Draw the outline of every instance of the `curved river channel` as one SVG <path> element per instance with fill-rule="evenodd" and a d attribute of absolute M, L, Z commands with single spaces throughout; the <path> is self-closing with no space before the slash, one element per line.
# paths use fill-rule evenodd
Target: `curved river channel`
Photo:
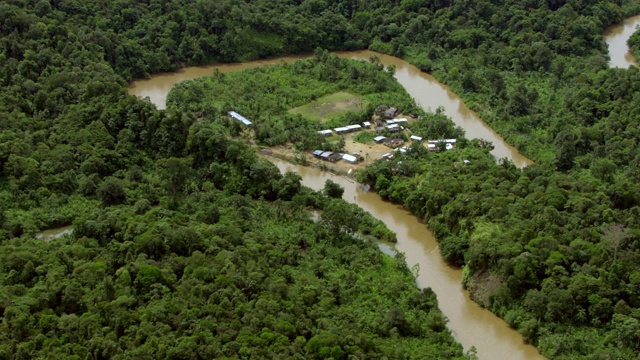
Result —
<path fill-rule="evenodd" d="M 336 53 L 341 57 L 368 61 L 371 56 L 377 56 L 385 66 L 396 65 L 395 77 L 399 82 L 423 109 L 435 111 L 437 107 L 442 106 L 446 115 L 452 118 L 454 122 L 465 130 L 467 139 L 480 138 L 491 141 L 495 147 L 492 153 L 496 158 L 507 158 L 513 161 L 515 165 L 521 168 L 531 164 L 531 160 L 523 156 L 513 147 L 508 144 L 473 112 L 465 104 L 462 100 L 446 86 L 440 83 L 432 76 L 403 60 L 395 57 L 367 50 Z M 129 93 L 141 96 L 149 96 L 150 100 L 161 109 L 166 108 L 166 96 L 175 83 L 186 80 L 209 75 L 217 68 L 222 72 L 230 72 L 272 64 L 277 64 L 283 61 L 288 62 L 309 57 L 310 55 L 291 56 L 274 59 L 252 61 L 244 63 L 225 64 L 197 67 L 187 67 L 172 73 L 166 73 L 155 75 L 149 79 L 136 80 L 129 85 Z"/>
<path fill-rule="evenodd" d="M 282 160 L 270 159 L 283 171 L 294 171 L 302 176 L 303 184 L 314 189 L 322 189 L 327 178 L 331 178 L 345 188 L 344 197 L 347 201 L 354 202 L 381 220 L 397 234 L 398 242 L 395 249 L 405 253 L 408 266 L 419 264 L 420 269 L 417 281 L 420 287 L 431 287 L 437 295 L 440 307 L 449 320 L 448 326 L 466 351 L 475 345 L 479 359 L 544 359 L 533 346 L 524 344 L 521 335 L 507 325 L 504 321 L 471 300 L 461 284 L 462 274 L 460 269 L 450 267 L 443 260 L 440 254 L 437 241 L 427 227 L 414 216 L 397 205 L 383 201 L 376 193 L 364 191 L 354 184 L 339 176 L 313 168 L 292 165 Z M 498 158 L 507 157 L 521 168 L 532 162 L 510 146 L 472 111 L 468 108 L 460 98 L 430 75 L 401 59 L 370 51 L 339 52 L 340 57 L 367 60 L 373 55 L 378 56 L 385 66 L 396 65 L 395 76 L 417 103 L 425 109 L 435 110 L 439 106 L 443 106 L 446 114 L 465 130 L 468 138 L 478 137 L 492 141 L 495 146 L 493 153 Z M 159 74 L 148 79 L 136 80 L 129 85 L 129 94 L 148 98 L 159 108 L 166 108 L 166 96 L 175 84 L 181 81 L 209 75 L 217 68 L 223 73 L 291 61 L 308 57 L 304 56 L 290 56 L 276 59 L 260 60 L 242 63 L 183 68 L 175 72 Z"/>
<path fill-rule="evenodd" d="M 636 30 L 636 26 L 640 25 L 640 15 L 625 19 L 622 24 L 613 25 L 607 28 L 604 33 L 604 38 L 608 46 L 610 59 L 609 66 L 614 67 L 627 68 L 631 66 L 638 66 L 638 64 L 628 48 L 627 41 Z"/>
<path fill-rule="evenodd" d="M 397 234 L 398 242 L 395 247 L 406 255 L 408 266 L 419 264 L 418 286 L 432 288 L 437 295 L 440 308 L 449 320 L 448 326 L 466 351 L 475 345 L 479 359 L 504 359 L 523 360 L 544 359 L 533 346 L 524 344 L 521 335 L 492 313 L 473 302 L 461 284 L 462 275 L 460 269 L 450 267 L 442 259 L 437 242 L 428 228 L 415 217 L 397 205 L 384 201 L 375 193 L 365 191 L 356 184 L 342 177 L 313 168 L 298 166 L 276 159 L 271 159 L 281 171 L 294 171 L 302 176 L 304 185 L 316 189 L 321 189 L 329 178 L 345 187 L 344 200 L 355 203 L 382 221 Z M 371 55 L 378 56 L 384 65 L 396 65 L 396 78 L 423 109 L 435 110 L 439 106 L 443 106 L 447 115 L 458 125 L 465 129 L 468 138 L 484 138 L 496 145 L 492 153 L 498 158 L 508 157 L 521 169 L 532 162 L 508 144 L 471 111 L 458 96 L 428 74 L 422 72 L 414 66 L 398 58 L 369 51 L 341 52 L 340 57 L 368 60 Z M 245 63 L 183 68 L 175 72 L 159 74 L 148 79 L 136 80 L 129 85 L 129 94 L 148 98 L 159 108 L 165 108 L 167 94 L 177 82 L 209 75 L 216 69 L 225 72 L 235 71 L 304 58 L 309 56 L 289 56 L 277 59 L 253 61 Z M 627 53 L 626 39 L 632 34 L 640 20 L 639 16 L 627 20 L 622 24 L 610 27 L 605 34 L 605 40 L 609 45 L 612 67 L 627 67 L 635 63 L 632 57 L 618 55 Z"/>

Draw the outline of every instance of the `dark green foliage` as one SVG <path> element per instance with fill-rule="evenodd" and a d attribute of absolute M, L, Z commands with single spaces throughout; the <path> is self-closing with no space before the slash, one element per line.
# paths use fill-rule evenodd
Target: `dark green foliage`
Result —
<path fill-rule="evenodd" d="M 496 164 L 479 141 L 460 142 L 456 150 L 436 155 L 410 151 L 397 162 L 378 163 L 360 174 L 362 180 L 425 219 L 441 241 L 443 255 L 454 264 L 466 264 L 467 274 L 499 279 L 501 284 L 481 302 L 500 315 L 551 358 L 636 358 L 638 350 L 640 187 L 638 69 L 608 69 L 601 30 L 640 10 L 634 1 L 556 1 L 537 3 L 512 1 L 262 1 L 9 1 L 0 3 L 0 318 L 0 358 L 163 358 L 284 357 L 441 358 L 460 356 L 448 335 L 432 294 L 420 294 L 408 284 L 404 295 L 388 294 L 389 284 L 413 282 L 368 244 L 348 238 L 342 229 L 394 239 L 387 228 L 353 208 L 330 202 L 302 188 L 297 174 L 279 175 L 245 144 L 227 139 L 227 129 L 235 136 L 243 129 L 226 118 L 226 106 L 239 109 L 260 120 L 254 134 L 267 146 L 292 141 L 300 150 L 325 145 L 314 133 L 321 125 L 282 112 L 295 103 L 276 91 L 280 89 L 304 89 L 283 74 L 270 78 L 269 71 L 298 70 L 312 91 L 301 91 L 300 102 L 351 86 L 357 94 L 370 94 L 370 105 L 393 102 L 408 110 L 414 105 L 406 96 L 375 93 L 399 89 L 380 65 L 351 65 L 317 50 L 315 60 L 237 75 L 250 80 L 231 97 L 198 109 L 158 111 L 150 102 L 125 95 L 129 79 L 192 64 L 241 60 L 292 53 L 309 53 L 320 46 L 331 50 L 370 48 L 405 57 L 447 84 L 508 140 L 538 163 L 521 173 L 508 162 Z M 302 206 L 343 210 L 359 221 L 357 229 L 327 217 L 328 228 L 302 218 Z M 461 132 L 437 113 L 416 124 L 413 133 L 455 137 Z M 41 228 L 74 223 L 74 237 L 47 242 L 31 238 Z M 374 108 L 339 119 L 350 124 L 372 114 Z M 371 301 L 356 302 L 358 294 L 371 295 Z M 203 90 L 189 95 L 195 99 L 211 94 Z M 637 55 L 638 33 L 629 42 Z M 235 77 L 217 74 L 220 85 Z M 201 112 L 205 121 L 196 121 L 193 112 Z"/>
<path fill-rule="evenodd" d="M 339 142 L 330 142 L 316 131 L 354 124 L 359 124 L 370 119 L 379 104 L 392 104 L 403 109 L 404 114 L 418 116 L 424 113 L 385 69 L 380 64 L 342 59 L 324 50 L 317 50 L 315 58 L 279 65 L 269 66 L 225 74 L 218 73 L 205 77 L 177 84 L 168 95 L 167 103 L 170 108 L 201 114 L 203 118 L 202 124 L 193 127 L 186 147 L 191 151 L 198 150 L 198 159 L 205 157 L 204 152 L 224 138 L 223 129 L 230 129 L 231 135 L 237 136 L 243 129 L 243 125 L 226 115 L 232 110 L 252 120 L 254 138 L 258 144 L 271 147 L 291 143 L 299 150 L 332 149 L 337 152 L 343 148 Z M 288 110 L 304 105 L 323 96 L 343 91 L 356 94 L 369 104 L 365 110 L 347 113 L 335 119 L 325 122 L 309 119 L 297 114 L 290 114 Z M 437 123 L 436 127 L 440 128 L 449 125 Z M 460 131 L 449 131 L 446 133 L 460 133 Z"/>
<path fill-rule="evenodd" d="M 130 77 L 175 68 L 178 64 L 245 58 L 308 50 L 327 43 L 330 35 L 338 48 L 363 47 L 359 34 L 342 16 L 326 12 L 315 17 L 302 8 L 287 7 L 299 25 L 269 21 L 264 14 L 280 20 L 284 4 L 270 2 L 250 7 L 245 2 L 144 4 L 133 2 L 104 5 L 93 2 L 12 2 L 0 4 L 2 45 L 0 165 L 3 176 L 0 180 L 0 358 L 126 358 L 207 359 L 233 357 L 379 358 L 404 352 L 414 357 L 461 358 L 461 349 L 446 329 L 438 326 L 441 316 L 434 294 L 421 295 L 405 265 L 383 256 L 372 243 L 348 236 L 338 224 L 313 223 L 309 209 L 339 209 L 342 217 L 352 219 L 347 230 L 393 241 L 396 236 L 381 223 L 355 206 L 330 200 L 301 186 L 299 174 L 283 174 L 244 143 L 227 138 L 241 131 L 213 110 L 201 110 L 207 121 L 197 121 L 191 112 L 159 111 L 147 101 L 127 96 L 124 87 Z M 392 78 L 375 66 L 342 61 L 320 51 L 326 62 L 310 69 L 330 87 L 335 81 L 332 67 L 340 65 L 351 76 L 353 89 L 391 89 L 407 100 Z M 307 120 L 282 114 L 281 121 L 264 122 L 264 141 L 278 143 L 281 128 L 305 128 Z M 73 235 L 46 242 L 33 236 L 39 229 L 73 223 Z M 392 307 L 406 314 L 401 327 L 414 329 L 398 338 L 396 324 L 385 317 Z M 305 147 L 315 146 L 314 128 L 285 139 Z M 242 15 L 260 9 L 251 26 L 237 27 Z M 431 306 L 414 308 L 412 304 L 420 298 Z M 297 38 L 289 39 L 273 34 L 286 32 Z M 358 75 L 369 78 L 372 83 L 357 82 Z"/>
<path fill-rule="evenodd" d="M 124 188 L 120 180 L 116 178 L 112 177 L 108 177 L 99 185 L 96 191 L 96 194 L 103 203 L 108 206 L 121 204 L 125 202 L 126 198 L 126 193 Z"/>
<path fill-rule="evenodd" d="M 440 107 L 436 111 L 435 113 L 427 113 L 419 117 L 417 121 L 409 125 L 409 127 L 413 134 L 424 138 L 439 139 L 464 138 L 464 131 L 462 128 L 458 127 L 442 112 L 445 110 Z"/>
<path fill-rule="evenodd" d="M 323 188 L 323 193 L 327 196 L 331 198 L 342 198 L 342 196 L 344 192 L 344 188 L 342 187 L 337 183 L 329 179 L 325 182 L 324 190 Z"/>
<path fill-rule="evenodd" d="M 569 351 L 574 356 L 585 356 L 599 349 L 628 358 L 637 350 L 636 345 L 619 346 L 623 342 L 616 340 L 621 325 L 634 337 L 633 328 L 640 305 L 633 286 L 629 286 L 638 272 L 638 239 L 637 202 L 630 209 L 614 201 L 610 182 L 617 183 L 624 180 L 610 175 L 613 164 L 608 161 L 598 161 L 589 173 L 583 171 L 578 178 L 556 172 L 548 166 L 534 164 L 521 171 L 508 162 L 495 165 L 494 159 L 474 142 L 464 147 L 421 158 L 410 175 L 397 172 L 394 162 L 378 162 L 358 175 L 359 180 L 376 187 L 380 195 L 402 204 L 416 215 L 424 219 L 440 241 L 442 254 L 449 263 L 465 266 L 466 284 L 475 292 L 482 294 L 485 279 L 500 279 L 501 285 L 476 299 L 501 316 L 546 354 L 561 357 Z M 588 333 L 593 342 L 579 344 L 573 334 L 579 330 Z M 557 341 L 576 341 L 566 351 Z M 396 159 L 404 164 L 417 161 L 407 156 Z M 635 193 L 640 188 L 627 183 Z M 463 158 L 471 161 L 464 165 Z"/>
<path fill-rule="evenodd" d="M 382 254 L 374 244 L 339 233 L 335 236 L 321 223 L 312 222 L 308 211 L 292 202 L 267 203 L 216 190 L 198 191 L 187 193 L 176 211 L 157 206 L 143 213 L 138 209 L 143 205 L 112 207 L 85 216 L 76 222 L 73 236 L 46 242 L 28 236 L 6 241 L 0 249 L 0 334 L 3 356 L 14 357 L 25 351 L 29 358 L 64 353 L 68 356 L 82 356 L 95 350 L 109 358 L 125 358 L 151 354 L 156 358 L 196 357 L 213 358 L 243 354 L 250 357 L 304 356 L 314 358 L 355 356 L 377 358 L 404 351 L 414 357 L 462 359 L 461 350 L 446 329 L 437 323 L 442 319 L 434 293 L 420 293 L 406 265 Z M 353 225 L 361 224 L 355 208 L 341 200 L 331 200 L 305 189 L 324 203 L 324 214 L 336 210 Z M 215 212 L 215 219 L 202 220 L 201 207 Z M 428 345 L 406 347 L 406 342 Z M 155 340 L 139 343 L 141 337 Z"/>
<path fill-rule="evenodd" d="M 628 40 L 628 44 L 632 53 L 636 59 L 640 58 L 640 31 L 636 31 Z"/>
<path fill-rule="evenodd" d="M 497 166 L 475 145 L 444 154 L 428 156 L 419 161 L 403 158 L 397 160 L 415 164 L 413 173 L 401 174 L 394 163 L 378 163 L 358 175 L 360 180 L 374 186 L 381 196 L 397 201 L 426 220 L 440 241 L 442 254 L 450 263 L 467 266 L 467 271 L 478 276 L 477 283 L 493 275 L 505 283 L 491 294 L 478 300 L 505 319 L 550 358 L 636 357 L 637 348 L 614 339 L 620 336 L 619 327 L 633 328 L 633 321 L 616 315 L 619 310 L 636 298 L 626 285 L 637 270 L 638 195 L 637 178 L 638 128 L 638 99 L 640 72 L 637 68 L 609 69 L 600 35 L 607 25 L 621 21 L 623 14 L 637 14 L 640 9 L 634 2 L 615 3 L 603 1 L 579 4 L 568 2 L 533 5 L 510 1 L 465 3 L 455 1 L 444 7 L 429 5 L 430 12 L 411 18 L 401 26 L 407 30 L 400 36 L 381 37 L 371 47 L 380 51 L 399 54 L 451 86 L 476 112 L 511 143 L 538 163 L 521 173 L 507 162 Z M 606 236 L 618 223 L 624 236 Z M 638 54 L 638 32 L 628 41 Z M 636 300 L 630 308 L 634 319 L 640 319 Z M 586 273 L 590 281 L 578 286 Z M 405 9 L 418 9 L 407 2 Z"/>

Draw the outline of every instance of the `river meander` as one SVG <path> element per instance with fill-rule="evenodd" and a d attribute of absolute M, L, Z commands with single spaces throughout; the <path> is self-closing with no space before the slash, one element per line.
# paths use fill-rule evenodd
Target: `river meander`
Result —
<path fill-rule="evenodd" d="M 517 166 L 521 168 L 531 164 L 531 160 L 523 156 L 513 147 L 508 144 L 473 112 L 466 105 L 459 96 L 454 93 L 446 86 L 440 83 L 432 76 L 403 60 L 395 57 L 367 50 L 337 53 L 341 57 L 368 61 L 371 56 L 377 56 L 385 66 L 392 65 L 397 66 L 395 76 L 398 81 L 423 109 L 434 111 L 441 105 L 444 109 L 444 113 L 465 130 L 467 139 L 480 138 L 491 141 L 495 147 L 491 153 L 497 158 L 508 158 Z M 237 71 L 272 64 L 277 64 L 283 61 L 288 62 L 308 57 L 311 55 L 289 56 L 275 59 L 250 61 L 245 63 L 222 64 L 184 68 L 172 73 L 164 73 L 153 76 L 149 79 L 143 79 L 132 82 L 129 87 L 129 93 L 140 96 L 147 96 L 159 108 L 163 110 L 166 106 L 166 97 L 172 86 L 178 82 L 209 75 L 217 69 L 223 72 Z"/>
<path fill-rule="evenodd" d="M 437 241 L 429 229 L 414 216 L 398 205 L 384 201 L 374 192 L 364 190 L 356 183 L 343 177 L 319 169 L 295 165 L 283 160 L 270 159 L 282 172 L 291 171 L 301 174 L 304 185 L 317 190 L 322 189 L 326 180 L 331 179 L 345 188 L 343 198 L 351 203 L 355 203 L 382 221 L 397 234 L 398 242 L 395 246 L 396 250 L 404 253 L 409 267 L 419 264 L 417 282 L 420 287 L 430 287 L 437 295 L 440 308 L 449 320 L 448 327 L 467 351 L 475 345 L 479 359 L 544 359 L 533 346 L 524 344 L 521 335 L 510 327 L 502 320 L 470 299 L 469 294 L 462 286 L 462 270 L 446 265 L 442 258 Z"/>
<path fill-rule="evenodd" d="M 398 237 L 397 250 L 405 253 L 409 267 L 418 264 L 420 269 L 417 281 L 420 287 L 431 287 L 437 295 L 440 307 L 449 320 L 448 326 L 466 351 L 475 345 L 479 359 L 544 359 L 533 346 L 525 344 L 519 333 L 511 328 L 501 319 L 471 300 L 461 284 L 462 274 L 460 269 L 450 267 L 443 260 L 440 254 L 437 241 L 427 227 L 400 206 L 384 201 L 375 193 L 362 191 L 357 185 L 345 179 L 317 169 L 292 165 L 284 161 L 273 159 L 274 163 L 283 171 L 294 171 L 302 176 L 304 185 L 316 189 L 323 188 L 326 178 L 332 178 L 345 188 L 344 198 L 359 205 L 384 222 Z M 443 105 L 445 113 L 453 119 L 455 123 L 465 129 L 468 138 L 482 138 L 490 141 L 496 146 L 492 153 L 498 158 L 507 157 L 521 168 L 532 162 L 509 145 L 470 110 L 455 93 L 432 77 L 402 59 L 370 51 L 339 52 L 340 57 L 367 60 L 373 55 L 378 56 L 385 67 L 392 64 L 396 66 L 395 76 L 422 108 L 433 111 Z M 289 56 L 282 58 L 235 64 L 225 64 L 197 67 L 187 67 L 173 73 L 158 74 L 148 79 L 136 80 L 129 85 L 129 94 L 146 97 L 159 108 L 165 108 L 167 94 L 177 82 L 209 75 L 217 69 L 223 72 L 235 71 L 304 58 L 309 56 Z"/>
<path fill-rule="evenodd" d="M 465 349 L 475 346 L 480 359 L 544 359 L 533 346 L 524 344 L 521 336 L 497 316 L 473 302 L 461 285 L 461 270 L 448 266 L 441 257 L 436 239 L 424 224 L 399 206 L 382 200 L 377 194 L 365 191 L 356 184 L 341 177 L 317 169 L 293 165 L 282 160 L 272 159 L 281 171 L 294 171 L 302 176 L 304 185 L 317 189 L 323 188 L 326 179 L 333 179 L 345 188 L 344 199 L 357 204 L 385 223 L 398 237 L 397 250 L 405 253 L 408 266 L 419 265 L 418 286 L 432 288 L 437 295 L 440 307 L 449 320 L 448 326 Z M 369 51 L 341 52 L 340 57 L 368 60 L 371 55 L 377 55 L 384 65 L 396 65 L 396 77 L 422 108 L 434 110 L 439 106 L 443 106 L 447 115 L 458 125 L 465 129 L 468 138 L 484 138 L 496 145 L 493 153 L 497 158 L 507 157 L 521 168 L 532 162 L 509 145 L 470 110 L 459 97 L 432 77 L 401 59 Z M 216 69 L 225 72 L 235 71 L 304 58 L 308 56 L 290 56 L 276 59 L 254 61 L 245 63 L 183 68 L 176 72 L 159 74 L 147 79 L 131 82 L 129 89 L 130 94 L 146 97 L 159 108 L 165 108 L 167 94 L 177 82 L 209 75 Z M 627 67 L 637 64 L 629 53 L 626 41 L 640 22 L 640 15 L 627 19 L 624 23 L 608 28 L 604 35 L 609 48 L 612 67 Z"/>

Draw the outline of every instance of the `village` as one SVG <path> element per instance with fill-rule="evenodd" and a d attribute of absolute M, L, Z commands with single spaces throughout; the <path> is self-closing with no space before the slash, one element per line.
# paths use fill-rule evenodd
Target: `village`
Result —
<path fill-rule="evenodd" d="M 355 124 L 329 129 L 319 130 L 318 134 L 326 137 L 341 136 L 345 139 L 343 151 L 336 152 L 319 149 L 310 151 L 312 156 L 322 162 L 330 163 L 345 171 L 356 169 L 367 165 L 376 160 L 392 160 L 397 153 L 406 153 L 410 146 L 423 146 L 428 150 L 434 152 L 452 149 L 456 145 L 457 139 L 429 139 L 425 141 L 421 136 L 412 135 L 407 125 L 416 120 L 410 117 L 402 117 L 396 108 L 391 107 L 384 112 L 384 116 L 376 117 L 370 121 L 366 121 L 361 124 Z M 373 132 L 375 136 L 371 141 L 364 143 L 354 140 L 355 135 L 365 131 Z M 247 126 L 251 126 L 252 122 L 232 110 L 229 115 Z M 288 148 L 275 148 L 270 152 L 279 153 L 283 157 L 287 157 L 292 150 Z"/>
<path fill-rule="evenodd" d="M 343 127 L 318 131 L 318 133 L 325 136 L 344 135 L 360 131 L 374 131 L 378 133 L 397 134 L 406 133 L 410 132 L 406 126 L 410 120 L 406 118 L 393 118 L 385 121 L 381 120 L 376 120 L 372 122 L 367 121 L 362 123 L 362 125 L 350 125 Z M 405 153 L 409 147 L 405 145 L 406 142 L 404 138 L 399 136 L 389 136 L 378 135 L 372 139 L 375 144 L 381 144 L 393 151 L 383 153 L 379 158 L 382 160 L 391 160 L 396 152 Z M 312 156 L 326 161 L 333 162 L 343 160 L 351 164 L 357 164 L 365 159 L 361 152 L 345 153 L 318 150 L 314 150 Z M 430 151 L 441 151 L 442 149 L 449 150 L 455 145 L 457 139 L 436 139 L 427 141 L 423 145 Z M 412 145 L 423 142 L 423 138 L 418 136 L 407 134 Z M 439 142 L 445 146 L 438 146 Z M 370 145 L 370 149 L 374 148 Z"/>

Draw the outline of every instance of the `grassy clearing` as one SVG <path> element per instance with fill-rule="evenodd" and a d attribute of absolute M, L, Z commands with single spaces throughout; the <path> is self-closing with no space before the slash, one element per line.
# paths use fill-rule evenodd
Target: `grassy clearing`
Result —
<path fill-rule="evenodd" d="M 359 111 L 364 109 L 367 105 L 367 101 L 355 95 L 345 92 L 339 92 L 324 96 L 305 105 L 295 108 L 289 110 L 290 113 L 299 114 L 307 118 L 315 120 L 326 121 L 334 119 L 346 113 L 353 111 Z"/>
<path fill-rule="evenodd" d="M 331 143 L 334 142 L 338 142 L 342 137 L 343 139 L 344 135 L 338 135 L 334 136 L 331 136 L 326 138 L 327 142 Z"/>
<path fill-rule="evenodd" d="M 360 132 L 356 135 L 353 138 L 354 141 L 365 144 L 370 143 L 374 140 L 373 139 L 378 135 L 375 132 L 371 131 L 362 131 L 364 132 Z"/>

